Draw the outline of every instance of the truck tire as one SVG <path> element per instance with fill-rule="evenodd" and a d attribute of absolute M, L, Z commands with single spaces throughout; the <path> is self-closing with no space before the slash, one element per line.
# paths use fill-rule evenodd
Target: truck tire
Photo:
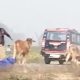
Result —
<path fill-rule="evenodd" d="M 48 56 L 44 56 L 44 60 L 45 64 L 50 64 L 50 58 Z"/>
<path fill-rule="evenodd" d="M 59 60 L 59 64 L 63 64 L 65 62 L 63 60 Z"/>

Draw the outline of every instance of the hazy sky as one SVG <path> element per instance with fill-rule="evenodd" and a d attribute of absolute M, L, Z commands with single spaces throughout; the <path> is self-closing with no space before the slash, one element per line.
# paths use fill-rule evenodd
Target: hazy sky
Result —
<path fill-rule="evenodd" d="M 78 30 L 80 30 L 80 4 L 80 0 L 0 0 L 0 22 L 6 25 L 10 28 L 13 29 L 14 32 L 29 34 L 27 35 L 33 37 L 39 36 L 42 33 L 45 28 L 54 28 L 59 27 L 76 28 Z"/>

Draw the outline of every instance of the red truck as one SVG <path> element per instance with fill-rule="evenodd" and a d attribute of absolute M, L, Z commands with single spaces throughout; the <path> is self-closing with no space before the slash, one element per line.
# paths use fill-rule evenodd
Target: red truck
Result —
<path fill-rule="evenodd" d="M 41 54 L 44 58 L 44 60 L 46 64 L 50 64 L 51 61 L 59 61 L 59 64 L 63 64 L 65 61 L 66 53 L 70 45 L 71 44 L 75 44 L 80 45 L 80 34 L 74 29 L 60 28 L 57 28 L 53 29 L 45 29 L 43 35 L 41 43 Z"/>

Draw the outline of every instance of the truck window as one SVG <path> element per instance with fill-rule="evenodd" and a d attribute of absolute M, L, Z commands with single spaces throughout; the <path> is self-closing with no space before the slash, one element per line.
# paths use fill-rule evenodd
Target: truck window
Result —
<path fill-rule="evenodd" d="M 62 32 L 48 32 L 47 35 L 47 39 L 52 40 L 59 40 L 63 41 L 66 40 L 66 33 Z"/>

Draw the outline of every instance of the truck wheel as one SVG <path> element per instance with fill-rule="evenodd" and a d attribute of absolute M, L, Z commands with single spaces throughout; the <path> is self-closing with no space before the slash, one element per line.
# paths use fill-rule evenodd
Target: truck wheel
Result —
<path fill-rule="evenodd" d="M 50 64 L 50 57 L 49 59 L 46 55 L 44 58 L 45 64 Z"/>
<path fill-rule="evenodd" d="M 59 64 L 63 64 L 65 62 L 63 60 L 59 60 Z"/>

